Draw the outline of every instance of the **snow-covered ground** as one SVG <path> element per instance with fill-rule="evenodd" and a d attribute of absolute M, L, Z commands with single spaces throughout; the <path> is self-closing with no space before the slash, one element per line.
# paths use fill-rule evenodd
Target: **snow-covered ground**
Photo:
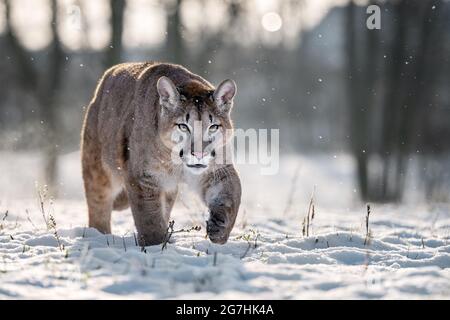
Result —
<path fill-rule="evenodd" d="M 184 190 L 174 210 L 175 230 L 187 229 L 200 224 L 201 231 L 175 232 L 165 250 L 159 245 L 143 249 L 135 245 L 133 222 L 130 211 L 113 212 L 113 235 L 104 235 L 86 227 L 87 215 L 82 193 L 77 152 L 62 157 L 60 178 L 63 183 L 60 199 L 45 202 L 45 219 L 55 218 L 48 229 L 37 200 L 34 181 L 39 179 L 36 168 L 40 158 L 32 154 L 4 154 L 0 156 L 0 168 L 3 182 L 0 186 L 0 298 L 80 298 L 85 299 L 122 298 L 275 299 L 422 298 L 450 298 L 450 209 L 448 204 L 430 206 L 417 203 L 395 207 L 372 205 L 369 223 L 370 237 L 366 237 L 366 206 L 356 200 L 351 159 L 345 155 L 293 156 L 282 158 L 279 175 L 262 177 L 257 166 L 242 166 L 243 202 L 237 222 L 228 243 L 222 246 L 213 244 L 205 238 L 206 211 L 193 196 Z M 315 185 L 315 214 L 308 237 L 302 235 L 302 224 Z"/>

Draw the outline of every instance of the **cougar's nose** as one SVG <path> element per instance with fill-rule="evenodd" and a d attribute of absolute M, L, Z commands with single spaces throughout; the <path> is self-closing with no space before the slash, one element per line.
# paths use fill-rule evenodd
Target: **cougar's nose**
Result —
<path fill-rule="evenodd" d="M 207 155 L 207 152 L 193 152 L 195 151 L 191 152 L 191 156 L 192 155 L 198 159 L 199 160 L 200 160 Z"/>

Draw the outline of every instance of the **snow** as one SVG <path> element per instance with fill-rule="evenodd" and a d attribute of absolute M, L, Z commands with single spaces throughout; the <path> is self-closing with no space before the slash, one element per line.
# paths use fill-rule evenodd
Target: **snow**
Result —
<path fill-rule="evenodd" d="M 448 204 L 425 205 L 418 202 L 400 206 L 371 204 L 369 239 L 365 229 L 366 206 L 356 200 L 351 158 L 345 155 L 290 156 L 281 159 L 279 175 L 261 176 L 258 167 L 240 166 L 244 192 L 241 210 L 229 241 L 226 245 L 215 245 L 205 238 L 206 210 L 185 188 L 182 193 L 172 215 L 175 230 L 188 229 L 199 224 L 201 231 L 175 232 L 164 250 L 161 245 L 142 248 L 136 246 L 132 216 L 130 210 L 113 213 L 113 235 L 105 235 L 87 227 L 86 207 L 82 195 L 78 152 L 61 157 L 62 196 L 53 203 L 46 201 L 46 220 L 51 213 L 57 228 L 47 227 L 35 196 L 34 180 L 40 181 L 35 169 L 40 163 L 38 155 L 0 154 L 0 168 L 7 183 L 0 186 L 0 298 L 40 299 L 44 298 L 93 299 L 145 299 L 168 298 L 184 299 L 387 299 L 450 298 L 450 214 Z M 314 186 L 316 210 L 309 237 L 302 236 L 302 225 Z M 297 170 L 299 175 L 294 180 L 293 173 Z M 292 203 L 288 204 L 291 193 Z"/>

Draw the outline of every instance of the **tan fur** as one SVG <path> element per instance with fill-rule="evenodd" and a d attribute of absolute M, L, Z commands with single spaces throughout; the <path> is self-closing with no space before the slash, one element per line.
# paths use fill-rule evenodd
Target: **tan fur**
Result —
<path fill-rule="evenodd" d="M 179 134 L 175 125 L 175 119 L 184 119 L 187 113 L 202 120 L 205 126 L 212 125 L 207 118 L 220 122 L 220 134 L 224 134 L 226 129 L 233 129 L 228 110 L 219 108 L 212 95 L 215 89 L 209 82 L 180 66 L 169 64 L 148 62 L 146 63 L 129 63 L 117 65 L 106 71 L 99 83 L 85 116 L 81 139 L 82 161 L 82 171 L 89 216 L 89 225 L 104 233 L 111 233 L 111 211 L 124 209 L 130 206 L 133 214 L 140 244 L 145 245 L 157 244 L 164 241 L 171 210 L 177 195 L 178 183 L 185 181 L 198 184 L 192 189 L 198 189 L 201 196 L 210 210 L 210 218 L 207 224 L 207 233 L 212 242 L 225 243 L 233 227 L 240 204 L 241 184 L 237 173 L 232 164 L 217 164 L 212 159 L 206 171 L 192 179 L 185 165 L 174 163 L 171 159 L 173 143 L 170 139 L 171 135 Z M 157 81 L 163 76 L 169 78 L 180 93 L 180 101 L 176 108 L 169 112 L 162 106 L 157 89 Z"/>

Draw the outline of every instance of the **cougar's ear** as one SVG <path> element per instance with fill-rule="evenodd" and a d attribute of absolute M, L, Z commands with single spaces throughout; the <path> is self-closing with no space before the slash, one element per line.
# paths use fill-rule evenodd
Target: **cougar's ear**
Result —
<path fill-rule="evenodd" d="M 172 81 L 167 77 L 163 76 L 162 76 L 158 79 L 157 84 L 157 89 L 159 96 L 161 105 L 169 109 L 172 108 L 176 108 L 177 105 L 180 98 L 180 95 Z"/>
<path fill-rule="evenodd" d="M 236 93 L 237 88 L 235 83 L 233 80 L 227 79 L 222 82 L 217 88 L 214 93 L 214 99 L 216 102 L 218 108 L 224 111 L 229 111 L 231 108 L 233 103 L 233 99 Z"/>

